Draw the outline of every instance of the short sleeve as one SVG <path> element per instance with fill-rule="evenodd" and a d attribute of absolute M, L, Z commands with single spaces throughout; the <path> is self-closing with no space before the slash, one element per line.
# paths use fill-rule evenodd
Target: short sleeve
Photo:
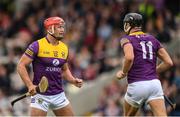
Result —
<path fill-rule="evenodd" d="M 163 48 L 162 44 L 159 42 L 160 41 L 156 39 L 157 49 L 158 50 L 161 48 Z"/>
<path fill-rule="evenodd" d="M 39 48 L 39 46 L 38 41 L 34 41 L 36 42 L 31 43 L 26 50 L 24 54 L 30 58 L 33 59 L 37 56 Z"/>
<path fill-rule="evenodd" d="M 120 39 L 120 44 L 123 49 L 124 45 L 128 44 L 129 43 L 130 43 L 129 39 L 125 37 L 124 37 Z"/>

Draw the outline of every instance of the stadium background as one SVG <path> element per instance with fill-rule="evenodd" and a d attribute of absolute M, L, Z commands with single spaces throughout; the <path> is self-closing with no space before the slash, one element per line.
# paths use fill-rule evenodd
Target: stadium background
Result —
<path fill-rule="evenodd" d="M 122 50 L 119 46 L 118 38 L 124 34 L 122 28 L 122 20 L 125 14 L 129 12 L 138 12 L 142 14 L 145 20 L 144 23 L 144 30 L 156 36 L 158 39 L 170 53 L 175 65 L 172 69 L 161 74 L 160 77 L 165 94 L 172 99 L 176 101 L 177 105 L 176 110 L 172 110 L 168 104 L 167 109 L 169 115 L 180 115 L 180 35 L 180 0 L 169 1 L 171 0 L 0 0 L 0 116 L 7 115 L 15 115 L 17 116 L 28 115 L 29 98 L 23 100 L 17 103 L 17 104 L 13 110 L 9 103 L 12 99 L 27 91 L 16 71 L 16 66 L 20 56 L 31 42 L 40 38 L 45 35 L 43 27 L 43 20 L 50 16 L 59 16 L 65 19 L 66 23 L 66 33 L 64 41 L 70 46 L 69 64 L 74 75 L 81 78 L 85 81 L 83 88 L 79 90 L 65 82 L 64 83 L 66 93 L 71 101 L 76 114 L 79 115 L 104 115 L 108 116 L 113 115 L 122 115 L 122 98 L 126 89 L 126 81 L 119 81 L 114 78 L 115 71 L 122 66 Z M 145 105 L 143 109 L 138 113 L 141 115 L 151 115 L 149 107 Z M 28 72 L 32 75 L 32 71 L 30 67 Z"/>

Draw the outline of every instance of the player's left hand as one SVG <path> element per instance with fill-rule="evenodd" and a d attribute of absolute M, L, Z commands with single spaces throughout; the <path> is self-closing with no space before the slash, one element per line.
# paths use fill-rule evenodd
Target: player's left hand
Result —
<path fill-rule="evenodd" d="M 78 78 L 75 78 L 74 83 L 73 83 L 76 87 L 81 88 L 83 84 L 83 80 Z"/>
<path fill-rule="evenodd" d="M 117 79 L 119 79 L 119 80 L 126 77 L 128 75 L 126 74 L 121 70 L 117 72 L 116 75 Z"/>

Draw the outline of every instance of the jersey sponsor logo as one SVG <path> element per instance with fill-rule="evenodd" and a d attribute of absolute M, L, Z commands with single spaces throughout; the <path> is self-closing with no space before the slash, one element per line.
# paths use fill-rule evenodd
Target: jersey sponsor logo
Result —
<path fill-rule="evenodd" d="M 60 63 L 58 59 L 54 59 L 53 61 L 53 65 L 56 66 L 58 66 Z"/>
<path fill-rule="evenodd" d="M 46 67 L 45 71 L 50 72 L 60 72 L 61 70 L 61 68 L 57 67 Z"/>
<path fill-rule="evenodd" d="M 33 56 L 34 52 L 32 50 L 28 49 L 24 52 L 27 54 L 31 56 Z"/>

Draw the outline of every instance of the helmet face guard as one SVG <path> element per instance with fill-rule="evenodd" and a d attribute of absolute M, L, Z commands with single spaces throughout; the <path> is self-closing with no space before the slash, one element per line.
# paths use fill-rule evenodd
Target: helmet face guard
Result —
<path fill-rule="evenodd" d="M 132 29 L 129 23 L 127 22 L 122 23 L 124 24 L 124 32 L 128 34 L 129 34 L 130 30 Z"/>
<path fill-rule="evenodd" d="M 141 15 L 137 13 L 130 13 L 126 14 L 123 21 L 124 31 L 128 34 L 129 34 L 131 29 L 135 27 L 141 27 L 143 22 L 143 20 L 142 15 Z"/>

